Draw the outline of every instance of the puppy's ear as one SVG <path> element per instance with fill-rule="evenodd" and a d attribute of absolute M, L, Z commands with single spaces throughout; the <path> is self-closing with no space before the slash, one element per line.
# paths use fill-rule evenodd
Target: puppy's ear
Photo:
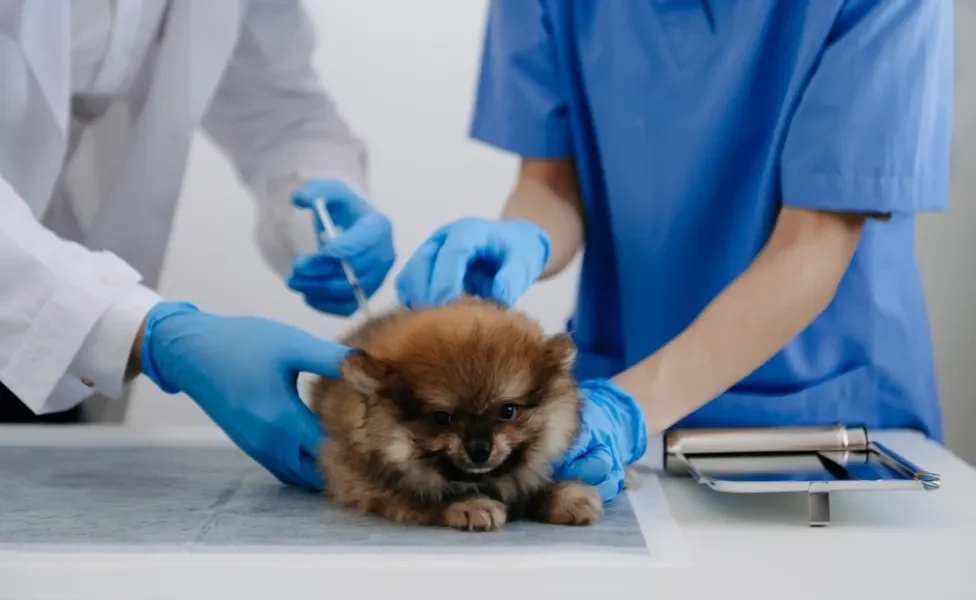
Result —
<path fill-rule="evenodd" d="M 359 393 L 370 396 L 389 384 L 391 379 L 395 377 L 395 372 L 392 366 L 383 361 L 372 356 L 360 349 L 355 349 L 346 356 L 339 368 L 340 377 Z"/>
<path fill-rule="evenodd" d="M 553 366 L 562 369 L 573 369 L 577 354 L 577 349 L 571 336 L 567 332 L 550 336 L 545 343 L 546 352 L 550 359 Z"/>

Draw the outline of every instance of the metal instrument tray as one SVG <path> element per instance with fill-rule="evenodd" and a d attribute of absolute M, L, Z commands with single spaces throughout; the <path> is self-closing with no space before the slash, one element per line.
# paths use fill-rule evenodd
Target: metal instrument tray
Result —
<path fill-rule="evenodd" d="M 689 475 L 699 483 L 723 493 L 764 493 L 807 492 L 809 497 L 809 526 L 825 526 L 830 522 L 829 491 L 909 490 L 935 490 L 941 486 L 941 477 L 918 467 L 878 442 L 870 441 L 866 428 L 820 427 L 741 429 L 690 429 L 670 431 L 665 437 L 664 470 L 673 475 Z"/>

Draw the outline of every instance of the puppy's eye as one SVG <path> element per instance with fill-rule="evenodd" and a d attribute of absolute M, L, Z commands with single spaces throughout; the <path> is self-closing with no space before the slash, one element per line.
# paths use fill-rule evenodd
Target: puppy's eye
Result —
<path fill-rule="evenodd" d="M 449 425 L 452 420 L 452 416 L 450 413 L 443 411 L 436 411 L 433 415 L 433 420 L 436 425 L 440 427 L 445 427 Z"/>
<path fill-rule="evenodd" d="M 516 414 L 516 409 L 515 405 L 511 404 L 506 404 L 501 406 L 498 412 L 498 418 L 505 421 L 511 420 L 515 418 Z"/>

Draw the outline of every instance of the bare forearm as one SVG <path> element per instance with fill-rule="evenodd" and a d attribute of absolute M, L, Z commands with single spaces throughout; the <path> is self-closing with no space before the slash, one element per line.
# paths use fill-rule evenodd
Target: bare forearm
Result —
<path fill-rule="evenodd" d="M 616 382 L 635 397 L 645 413 L 650 431 L 661 431 L 722 393 L 758 368 L 811 323 L 829 304 L 856 246 L 860 225 L 855 216 L 829 230 L 802 232 L 780 230 L 748 269 L 715 298 L 687 329 L 656 353 L 615 378 Z"/>
<path fill-rule="evenodd" d="M 557 274 L 568 266 L 582 246 L 584 229 L 578 192 L 575 182 L 575 171 L 571 163 L 563 161 L 525 161 L 518 183 L 510 196 L 502 214 L 502 219 L 530 221 L 546 231 L 550 239 L 550 256 L 540 278 L 544 280 Z"/>

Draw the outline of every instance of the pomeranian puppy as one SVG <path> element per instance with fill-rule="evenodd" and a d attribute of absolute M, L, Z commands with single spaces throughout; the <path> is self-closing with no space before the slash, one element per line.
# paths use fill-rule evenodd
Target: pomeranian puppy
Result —
<path fill-rule="evenodd" d="M 369 320 L 345 337 L 342 343 L 357 349 L 340 365 L 340 379 L 320 378 L 313 383 L 310 405 L 329 434 L 318 463 L 327 480 L 328 493 L 344 506 L 399 522 L 449 527 L 469 531 L 493 531 L 516 519 L 530 519 L 554 524 L 589 525 L 601 519 L 604 510 L 597 489 L 578 481 L 552 482 L 552 465 L 566 451 L 578 432 L 581 403 L 571 370 L 577 352 L 569 335 L 546 336 L 539 326 L 521 314 L 489 301 L 466 297 L 442 307 L 417 310 L 399 310 Z"/>

